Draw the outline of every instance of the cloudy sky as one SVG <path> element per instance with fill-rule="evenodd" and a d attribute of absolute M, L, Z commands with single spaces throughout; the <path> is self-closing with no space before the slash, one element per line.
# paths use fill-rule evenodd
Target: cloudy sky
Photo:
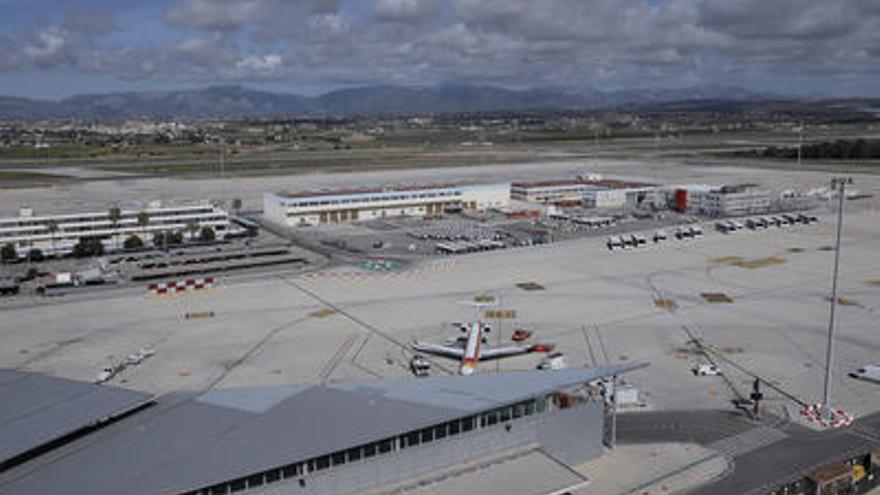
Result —
<path fill-rule="evenodd" d="M 880 0 L 0 0 L 0 94 L 54 99 L 79 93 L 200 87 L 219 84 L 240 84 L 268 90 L 314 94 L 341 87 L 378 84 L 427 85 L 450 84 L 489 84 L 516 88 L 539 87 L 612 90 L 716 86 L 735 86 L 785 95 L 880 96 Z"/>

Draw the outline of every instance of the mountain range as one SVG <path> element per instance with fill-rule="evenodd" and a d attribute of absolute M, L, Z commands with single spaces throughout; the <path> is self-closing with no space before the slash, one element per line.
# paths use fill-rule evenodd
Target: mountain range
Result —
<path fill-rule="evenodd" d="M 326 116 L 418 115 L 469 112 L 547 110 L 586 110 L 612 107 L 618 105 L 632 105 L 681 101 L 719 99 L 737 101 L 752 101 L 779 98 L 734 87 L 685 88 L 670 90 L 633 90 L 602 92 L 589 89 L 580 90 L 544 89 L 516 90 L 490 86 L 447 86 L 432 87 L 392 86 L 371 86 L 335 90 L 316 96 L 262 91 L 241 86 L 217 86 L 192 90 L 136 92 L 78 95 L 56 101 L 0 96 L 0 120 L 28 121 L 54 119 L 108 121 L 143 118 L 150 119 L 271 118 Z"/>

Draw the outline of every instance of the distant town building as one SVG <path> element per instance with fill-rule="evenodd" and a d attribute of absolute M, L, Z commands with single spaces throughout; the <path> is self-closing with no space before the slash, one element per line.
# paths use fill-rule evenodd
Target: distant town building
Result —
<path fill-rule="evenodd" d="M 325 191 L 311 191 L 291 193 L 265 193 L 263 199 L 263 213 L 266 218 L 281 225 L 297 226 L 329 224 L 398 216 L 439 217 L 449 210 L 483 210 L 507 206 L 510 201 L 509 184 L 497 184 L 465 186 L 441 185 Z"/>
<path fill-rule="evenodd" d="M 158 232 L 181 232 L 185 236 L 198 235 L 198 232 L 189 232 L 191 226 L 208 227 L 214 230 L 216 237 L 221 239 L 239 228 L 231 225 L 228 213 L 220 207 L 208 204 L 164 206 L 154 202 L 148 208 L 138 209 L 120 208 L 118 220 L 111 219 L 110 207 L 105 211 L 47 215 L 36 215 L 33 209 L 28 207 L 21 208 L 18 217 L 0 218 L 0 245 L 11 244 L 15 246 L 19 256 L 24 258 L 31 249 L 38 249 L 45 255 L 69 254 L 75 245 L 84 238 L 99 238 L 108 250 L 121 248 L 126 238 L 132 235 L 139 237 L 148 244 Z"/>

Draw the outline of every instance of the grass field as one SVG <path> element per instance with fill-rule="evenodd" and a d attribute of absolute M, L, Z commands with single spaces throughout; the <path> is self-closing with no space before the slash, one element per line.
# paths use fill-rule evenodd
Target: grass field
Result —
<path fill-rule="evenodd" d="M 21 187 L 32 187 L 36 185 L 45 185 L 71 179 L 70 177 L 61 175 L 27 171 L 18 171 L 0 170 L 0 188 Z"/>

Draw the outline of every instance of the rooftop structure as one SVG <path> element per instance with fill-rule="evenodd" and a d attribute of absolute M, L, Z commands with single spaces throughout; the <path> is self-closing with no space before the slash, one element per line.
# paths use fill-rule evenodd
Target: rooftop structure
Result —
<path fill-rule="evenodd" d="M 601 453 L 603 403 L 595 400 L 579 400 L 559 392 L 609 375 L 622 373 L 644 366 L 633 364 L 557 371 L 534 371 L 367 382 L 342 382 L 323 385 L 171 393 L 158 399 L 157 404 L 18 468 L 0 473 L 0 491 L 8 495 L 37 493 L 224 494 L 258 487 L 288 493 L 354 493 L 459 463 L 486 454 L 524 445 L 537 445 L 562 462 L 581 462 Z"/>
<path fill-rule="evenodd" d="M 443 215 L 447 208 L 482 210 L 493 207 L 504 207 L 509 201 L 509 184 L 491 184 L 466 186 L 444 185 L 414 185 L 385 188 L 371 188 L 328 191 L 314 191 L 271 193 L 264 194 L 264 216 L 281 225 L 295 226 L 345 222 L 397 216 L 439 217 Z"/>

